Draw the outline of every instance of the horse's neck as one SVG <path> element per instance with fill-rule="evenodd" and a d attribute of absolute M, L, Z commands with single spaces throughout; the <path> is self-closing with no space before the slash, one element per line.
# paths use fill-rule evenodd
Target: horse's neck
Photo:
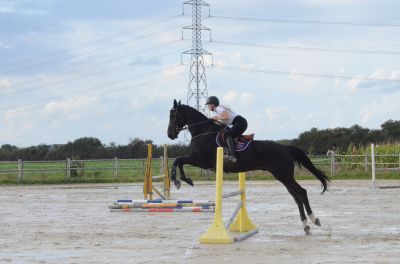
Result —
<path fill-rule="evenodd" d="M 187 121 L 189 128 L 189 132 L 191 133 L 192 137 L 202 133 L 204 133 L 211 128 L 211 125 L 207 122 L 205 121 L 209 121 L 207 117 L 201 113 L 193 109 L 189 110 L 187 116 Z"/>

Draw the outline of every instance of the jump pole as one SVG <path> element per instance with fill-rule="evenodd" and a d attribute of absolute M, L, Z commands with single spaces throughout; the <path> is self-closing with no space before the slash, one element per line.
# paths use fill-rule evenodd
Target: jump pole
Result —
<path fill-rule="evenodd" d="M 241 199 L 231 218 L 228 222 L 227 227 L 225 227 L 222 216 L 223 180 L 223 147 L 217 147 L 216 174 L 216 192 L 215 209 L 213 222 L 209 228 L 199 239 L 200 243 L 207 244 L 229 244 L 240 241 L 258 232 L 258 228 L 256 228 L 249 218 L 245 204 L 245 173 L 239 173 L 239 191 L 235 193 L 240 195 Z M 242 233 L 240 235 L 235 237 L 230 234 L 229 231 Z M 233 223 L 232 222 L 232 218 L 236 218 Z M 226 196 L 232 196 L 231 194 Z"/>

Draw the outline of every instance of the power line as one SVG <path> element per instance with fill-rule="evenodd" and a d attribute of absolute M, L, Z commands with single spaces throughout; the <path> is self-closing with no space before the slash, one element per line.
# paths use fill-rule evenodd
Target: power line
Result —
<path fill-rule="evenodd" d="M 177 65 L 169 67 L 163 69 L 139 75 L 132 77 L 119 81 L 92 87 L 78 91 L 63 94 L 34 101 L 27 104 L 21 105 L 17 105 L 6 107 L 1 107 L 0 110 L 6 110 L 8 114 L 12 113 L 23 112 L 32 110 L 32 108 L 12 111 L 8 111 L 10 110 L 25 107 L 28 105 L 34 105 L 49 101 L 56 99 L 64 98 L 68 98 L 74 95 L 89 91 L 96 90 L 103 87 L 108 87 L 134 79 L 150 75 L 159 73 L 165 70 L 182 67 L 181 65 Z M 181 73 L 177 73 L 169 75 L 170 76 L 160 78 L 145 82 L 139 83 L 133 86 L 134 87 L 152 83 L 157 81 L 161 81 L 175 76 L 185 74 L 185 72 Z M 95 96 L 114 93 L 122 90 L 132 88 L 130 85 L 129 87 L 113 89 L 114 90 L 96 94 Z"/>
<path fill-rule="evenodd" d="M 21 64 L 45 57 L 51 56 L 57 54 L 69 52 L 73 50 L 77 49 L 94 44 L 95 43 L 110 39 L 124 35 L 130 34 L 130 33 L 150 27 L 159 24 L 172 20 L 181 16 L 182 15 L 177 15 L 170 17 L 159 20 L 146 25 L 129 30 L 98 39 L 88 42 L 82 44 L 71 48 L 56 51 L 43 54 L 39 56 L 11 63 L 5 64 L 0 65 L 0 68 L 7 67 L 17 64 Z"/>
<path fill-rule="evenodd" d="M 181 40 L 174 40 L 176 41 L 171 41 L 163 44 L 138 51 L 129 54 L 125 54 L 121 56 L 115 57 L 111 57 L 110 59 L 100 62 L 82 66 L 84 67 L 74 67 L 74 69 L 70 70 L 57 72 L 57 74 L 63 74 L 79 71 L 90 68 L 95 67 L 106 64 L 110 62 L 116 61 L 121 59 L 125 59 L 129 56 L 133 56 L 141 53 L 165 47 L 169 45 L 177 43 L 183 41 Z M 44 80 L 41 78 L 36 78 L 34 79 L 33 79 L 16 83 L 13 83 L 12 86 L 13 88 L 27 84 Z M 4 94 L 0 94 L 1 95 L 8 95 L 13 93 L 2 93 Z"/>
<path fill-rule="evenodd" d="M 130 43 L 135 40 L 147 38 L 153 36 L 164 33 L 169 30 L 178 28 L 175 26 L 164 29 L 151 34 L 143 35 L 139 37 L 126 41 L 121 42 L 116 44 L 109 45 L 104 47 L 93 49 L 89 51 L 83 53 L 83 55 L 88 55 L 100 50 L 104 50 L 109 48 L 113 48 Z M 15 69 L 4 72 L 2 73 L 12 73 L 19 72 L 38 67 L 40 66 L 52 64 L 58 62 L 62 60 L 64 60 L 60 58 L 59 58 L 44 62 L 43 62 L 36 64 Z"/>
<path fill-rule="evenodd" d="M 13 92 L 1 94 L 2 95 L 12 95 L 22 93 L 44 88 L 46 87 L 50 87 L 60 85 L 68 82 L 75 81 L 81 79 L 87 78 L 88 77 L 97 75 L 109 72 L 112 70 L 123 68 L 133 63 L 137 63 L 142 62 L 146 60 L 153 59 L 169 55 L 178 53 L 180 51 L 178 50 L 170 52 L 169 52 L 155 56 L 148 58 L 141 59 L 130 63 L 128 64 L 119 65 L 109 68 L 83 75 L 81 75 L 77 77 L 64 80 L 53 83 L 46 84 L 34 87 L 23 89 L 18 90 Z"/>
<path fill-rule="evenodd" d="M 246 43 L 242 42 L 224 41 L 216 41 L 214 39 L 212 43 L 221 44 L 233 45 L 244 46 L 250 46 L 264 48 L 275 49 L 292 50 L 299 51 L 297 50 L 304 51 L 322 52 L 343 53 L 353 53 L 372 54 L 395 55 L 400 55 L 400 51 L 380 50 L 371 50 L 353 49 L 349 49 L 327 48 L 308 47 L 296 46 L 279 45 L 273 44 L 266 44 Z"/>
<path fill-rule="evenodd" d="M 325 25 L 329 25 L 327 26 L 336 25 L 356 26 L 371 27 L 400 27 L 400 23 L 371 22 L 341 21 L 334 21 L 312 20 L 297 20 L 283 19 L 261 18 L 244 17 L 228 16 L 217 15 L 213 15 L 209 17 L 215 18 L 231 20 L 243 20 L 261 22 L 281 23 L 294 24 L 302 24 Z"/>
<path fill-rule="evenodd" d="M 85 98 L 93 98 L 99 96 L 106 95 L 122 91 L 123 90 L 125 90 L 139 87 L 155 83 L 162 81 L 178 76 L 185 74 L 187 73 L 180 73 L 178 74 L 174 74 L 164 77 L 152 80 L 153 81 L 144 82 L 136 84 L 132 86 L 125 87 L 117 89 L 115 89 L 112 91 L 108 91 L 106 92 L 93 95 L 86 96 Z M 12 111 L 7 112 L 7 114 L 14 114 L 22 112 L 26 112 L 34 110 L 39 108 L 43 106 L 41 104 L 40 106 L 32 107 L 31 108 L 18 110 Z M 70 96 L 67 97 L 65 97 L 65 99 L 70 98 L 74 98 Z"/>
<path fill-rule="evenodd" d="M 400 79 L 375 78 L 370 77 L 350 76 L 341 75 L 325 74 L 309 73 L 293 72 L 276 70 L 272 70 L 260 68 L 252 67 L 243 67 L 235 66 L 218 65 L 213 65 L 221 69 L 226 69 L 236 71 L 243 71 L 256 73 L 275 74 L 275 75 L 300 76 L 313 78 L 317 78 L 340 79 L 353 80 L 355 79 L 365 81 L 374 81 L 395 82 L 400 82 Z"/>

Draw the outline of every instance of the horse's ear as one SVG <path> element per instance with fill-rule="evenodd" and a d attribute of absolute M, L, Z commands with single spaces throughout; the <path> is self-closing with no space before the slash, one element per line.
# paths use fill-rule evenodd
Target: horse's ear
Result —
<path fill-rule="evenodd" d="M 179 100 L 178 105 L 181 105 L 181 100 Z"/>
<path fill-rule="evenodd" d="M 177 99 L 174 99 L 173 108 L 174 109 L 176 109 L 178 104 L 176 100 Z"/>

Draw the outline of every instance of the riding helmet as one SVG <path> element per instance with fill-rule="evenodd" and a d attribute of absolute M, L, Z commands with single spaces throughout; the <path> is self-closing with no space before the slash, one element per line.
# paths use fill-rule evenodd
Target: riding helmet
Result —
<path fill-rule="evenodd" d="M 211 96 L 209 97 L 208 98 L 206 104 L 206 105 L 213 104 L 216 106 L 219 106 L 219 99 L 215 96 Z"/>

